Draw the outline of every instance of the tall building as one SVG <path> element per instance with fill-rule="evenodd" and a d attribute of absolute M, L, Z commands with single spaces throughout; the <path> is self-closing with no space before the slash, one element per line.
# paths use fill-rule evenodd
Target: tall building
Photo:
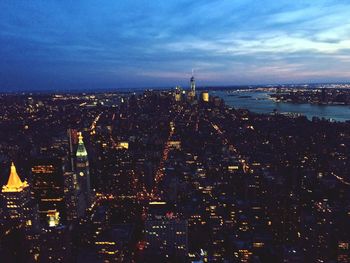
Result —
<path fill-rule="evenodd" d="M 53 262 L 51 263 L 58 262 L 67 263 L 73 261 L 72 254 L 72 242 L 69 228 L 66 226 L 60 224 L 59 216 L 59 212 L 50 212 L 47 216 L 48 223 L 48 227 L 44 228 L 41 233 L 39 243 L 40 241 L 40 247 L 39 262 Z"/>
<path fill-rule="evenodd" d="M 202 97 L 202 101 L 205 102 L 209 102 L 209 92 L 208 91 L 204 91 L 201 93 Z"/>
<path fill-rule="evenodd" d="M 74 163 L 74 150 L 76 143 L 77 145 L 78 139 L 78 133 L 76 129 L 68 129 L 67 131 L 69 143 L 69 151 L 70 167 L 73 172 L 75 168 Z"/>
<path fill-rule="evenodd" d="M 38 253 L 36 241 L 38 240 L 37 236 L 37 232 L 39 228 L 38 219 L 38 210 L 37 205 L 32 198 L 29 185 L 26 181 L 22 181 L 17 173 L 14 163 L 11 164 L 11 165 L 9 178 L 7 184 L 2 187 L 2 195 L 4 202 L 4 209 L 2 218 L 6 226 L 3 230 L 5 230 L 1 238 L 0 243 L 3 242 L 6 244 L 0 244 L 0 246 L 4 245 L 3 252 L 5 254 L 1 254 L 1 262 L 21 262 L 27 260 L 24 262 L 34 262 Z"/>
<path fill-rule="evenodd" d="M 192 75 L 190 81 L 190 92 L 189 90 L 188 96 L 189 100 L 194 100 L 196 97 L 196 90 L 195 79 L 193 74 L 193 70 L 192 73 Z"/>
<path fill-rule="evenodd" d="M 97 236 L 95 240 L 95 246 L 98 254 L 102 261 L 106 263 L 111 262 L 130 262 L 130 256 L 131 252 L 130 245 L 133 240 L 133 225 L 123 224 L 121 225 L 116 225 L 109 229 L 102 231 L 102 233 Z"/>
<path fill-rule="evenodd" d="M 172 212 L 167 209 L 167 204 L 160 202 L 150 203 L 150 213 L 145 223 L 145 235 L 147 251 L 150 255 L 157 256 L 183 259 L 187 256 L 188 246 L 188 221 L 181 219 Z"/>
<path fill-rule="evenodd" d="M 4 216 L 5 220 L 10 220 L 18 223 L 19 225 L 24 224 L 27 226 L 31 226 L 32 224 L 30 207 L 30 192 L 28 183 L 26 181 L 22 181 L 17 173 L 14 163 L 11 164 L 11 165 L 9 178 L 7 184 L 2 187 L 2 195 L 5 201 L 5 209 Z"/>
<path fill-rule="evenodd" d="M 80 213 L 84 212 L 81 210 L 84 210 L 90 206 L 91 200 L 90 176 L 89 167 L 88 155 L 83 141 L 83 137 L 81 133 L 79 133 L 79 139 L 78 146 L 76 154 L 76 172 L 78 179 L 78 186 L 80 191 L 79 202 L 80 203 L 79 208 L 79 213 Z"/>
<path fill-rule="evenodd" d="M 193 70 L 192 72 L 192 76 L 190 80 L 190 85 L 191 91 L 195 97 L 195 81 L 193 73 Z"/>
<path fill-rule="evenodd" d="M 180 86 L 176 86 L 175 89 L 175 100 L 176 102 L 180 102 L 182 98 L 182 92 Z"/>
<path fill-rule="evenodd" d="M 33 178 L 33 186 L 34 194 L 39 206 L 39 214 L 41 222 L 45 224 L 47 223 L 47 215 L 52 212 L 55 211 L 59 212 L 62 218 L 65 218 L 64 199 L 64 187 L 63 168 L 61 160 L 55 159 L 49 158 L 51 159 L 39 159 L 35 160 L 32 166 L 31 170 Z"/>
<path fill-rule="evenodd" d="M 82 216 L 83 215 L 78 213 L 79 189 L 78 185 L 77 176 L 74 172 L 65 172 L 64 175 L 64 189 L 65 203 L 67 222 L 71 222 Z"/>

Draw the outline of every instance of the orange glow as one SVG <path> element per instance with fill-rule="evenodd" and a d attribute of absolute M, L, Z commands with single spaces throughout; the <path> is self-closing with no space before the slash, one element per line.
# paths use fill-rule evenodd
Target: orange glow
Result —
<path fill-rule="evenodd" d="M 17 173 L 16 168 L 13 162 L 12 161 L 11 168 L 11 169 L 7 185 L 3 186 L 2 191 L 3 192 L 20 192 L 29 185 L 27 183 L 25 180 L 23 183 Z"/>
<path fill-rule="evenodd" d="M 209 93 L 207 92 L 203 92 L 202 95 L 202 100 L 205 102 L 209 102 Z"/>
<path fill-rule="evenodd" d="M 54 168 L 53 165 L 37 165 L 32 168 L 32 172 L 35 173 L 39 174 L 40 173 L 45 173 L 47 174 L 52 173 L 54 172 Z"/>

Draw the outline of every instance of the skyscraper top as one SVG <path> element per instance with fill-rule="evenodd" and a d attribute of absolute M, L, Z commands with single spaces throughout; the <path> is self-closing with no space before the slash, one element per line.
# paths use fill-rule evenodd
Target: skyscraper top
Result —
<path fill-rule="evenodd" d="M 194 69 L 192 69 L 191 80 L 190 78 L 191 83 L 194 82 Z"/>
<path fill-rule="evenodd" d="M 7 184 L 3 186 L 2 191 L 3 192 L 20 192 L 29 185 L 28 184 L 26 181 L 24 181 L 22 182 L 18 174 L 17 173 L 16 168 L 13 162 L 12 161 L 9 178 Z"/>
<path fill-rule="evenodd" d="M 78 147 L 76 155 L 78 157 L 85 157 L 87 156 L 87 152 L 83 141 L 83 137 L 81 131 L 79 134 L 79 138 Z"/>
<path fill-rule="evenodd" d="M 194 97 L 196 96 L 195 85 L 194 71 L 192 68 L 192 75 L 190 81 L 190 88 L 191 96 Z"/>

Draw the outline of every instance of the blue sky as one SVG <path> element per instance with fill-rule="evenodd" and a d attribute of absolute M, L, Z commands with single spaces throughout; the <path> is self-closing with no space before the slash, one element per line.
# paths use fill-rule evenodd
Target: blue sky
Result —
<path fill-rule="evenodd" d="M 178 84 L 186 86 L 193 67 L 199 85 L 220 85 L 319 82 L 350 82 L 350 1 L 312 0 L 308 1 L 272 0 L 209 0 L 205 1 L 165 0 L 142 1 L 136 0 L 56 0 L 1 0 L 0 5 L 0 90 L 59 89 L 91 89 L 174 86 Z"/>

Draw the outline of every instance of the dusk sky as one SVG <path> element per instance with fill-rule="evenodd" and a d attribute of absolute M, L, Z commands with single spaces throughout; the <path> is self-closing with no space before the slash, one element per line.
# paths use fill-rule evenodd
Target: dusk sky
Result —
<path fill-rule="evenodd" d="M 56 1 L 2 0 L 0 4 L 0 90 L 77 89 L 99 89 L 145 87 L 172 87 L 178 84 L 187 87 L 192 68 L 194 68 L 198 85 L 222 85 L 321 82 L 350 82 L 350 1 L 312 0 L 308 1 L 272 0 L 257 1 L 243 0 L 194 1 L 118 0 L 103 1 L 89 0 Z"/>

